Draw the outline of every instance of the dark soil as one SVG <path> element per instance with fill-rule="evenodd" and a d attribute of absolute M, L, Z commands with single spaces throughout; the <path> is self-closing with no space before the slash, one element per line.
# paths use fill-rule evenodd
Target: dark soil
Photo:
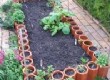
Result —
<path fill-rule="evenodd" d="M 65 71 L 65 74 L 70 75 L 68 76 L 74 75 L 74 71 L 72 70 L 69 70 Z"/>
<path fill-rule="evenodd" d="M 83 55 L 84 51 L 79 45 L 75 46 L 74 43 L 75 43 L 75 39 L 71 36 L 73 35 L 64 35 L 61 33 L 57 33 L 59 34 L 53 37 L 52 38 L 49 31 L 44 31 L 40 25 L 40 20 L 44 17 L 48 15 L 52 10 L 52 9 L 47 7 L 46 4 L 47 1 L 45 0 L 39 0 L 41 1 L 35 0 L 37 1 L 23 3 L 23 10 L 25 13 L 26 17 L 25 22 L 27 29 L 29 37 L 30 42 L 30 46 L 33 54 L 34 63 L 37 69 L 41 69 L 43 67 L 41 66 L 42 64 L 44 68 L 48 66 L 49 65 L 53 65 L 55 69 L 61 69 L 61 70 L 65 68 L 65 67 L 72 66 L 76 66 L 76 65 L 81 63 L 80 59 Z"/>
<path fill-rule="evenodd" d="M 24 53 L 25 57 L 29 56 L 31 54 L 28 52 L 26 52 Z"/>
<path fill-rule="evenodd" d="M 27 60 L 26 59 L 26 63 L 27 65 L 31 63 L 31 61 Z"/>
<path fill-rule="evenodd" d="M 91 51 L 96 51 L 98 49 L 96 47 L 92 46 L 89 48 Z"/>
<path fill-rule="evenodd" d="M 88 65 L 91 69 L 93 69 L 97 68 L 97 65 L 93 63 L 92 63 Z"/>
<path fill-rule="evenodd" d="M 61 73 L 57 73 L 53 75 L 54 79 L 61 79 L 63 75 Z"/>

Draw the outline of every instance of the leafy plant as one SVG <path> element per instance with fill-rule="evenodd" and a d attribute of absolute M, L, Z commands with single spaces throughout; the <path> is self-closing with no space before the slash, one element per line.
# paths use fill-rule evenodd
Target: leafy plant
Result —
<path fill-rule="evenodd" d="M 52 72 L 54 70 L 53 65 L 51 65 L 47 67 L 47 75 L 49 76 Z"/>
<path fill-rule="evenodd" d="M 14 52 L 11 50 L 7 50 L 6 53 L 5 57 L 4 62 L 1 66 L 0 64 L 0 72 L 1 76 L 0 74 L 0 80 L 15 80 L 20 79 L 18 80 L 23 80 L 22 67 L 20 64 L 21 63 L 17 60 L 15 58 Z"/>
<path fill-rule="evenodd" d="M 61 1 L 59 0 L 48 0 L 47 6 L 50 7 L 61 6 Z"/>
<path fill-rule="evenodd" d="M 82 73 L 86 71 L 86 69 L 84 65 L 78 65 L 78 66 L 77 70 Z"/>
<path fill-rule="evenodd" d="M 58 6 L 58 10 L 55 10 L 48 15 L 50 16 L 44 17 L 41 21 L 42 26 L 43 24 L 43 29 L 45 30 L 49 30 L 53 33 L 50 34 L 53 36 L 56 34 L 57 34 L 58 31 L 61 31 L 65 34 L 69 34 L 70 32 L 70 23 L 66 22 L 63 22 L 61 21 L 63 16 L 72 16 L 72 13 L 68 12 L 66 12 L 68 11 L 63 9 L 59 7 Z"/>
<path fill-rule="evenodd" d="M 106 54 L 100 54 L 97 59 L 97 64 L 101 66 L 101 67 L 109 65 L 108 64 L 108 58 Z"/>
<path fill-rule="evenodd" d="M 97 80 L 106 80 L 106 79 L 99 76 L 98 76 L 94 79 Z"/>
<path fill-rule="evenodd" d="M 14 3 L 12 4 L 12 8 L 13 10 L 17 9 L 21 9 L 22 8 L 22 4 L 20 3 Z"/>
<path fill-rule="evenodd" d="M 10 1 L 7 1 L 3 6 L 2 4 L 2 8 L 1 8 L 3 12 L 6 12 L 10 10 L 12 3 L 12 1 L 8 0 Z"/>
<path fill-rule="evenodd" d="M 88 61 L 88 59 L 83 57 L 81 57 L 81 60 L 82 64 L 86 64 Z"/>
<path fill-rule="evenodd" d="M 15 12 L 13 14 L 12 18 L 15 22 L 19 23 L 23 23 L 25 18 L 25 16 L 22 10 L 15 10 Z"/>

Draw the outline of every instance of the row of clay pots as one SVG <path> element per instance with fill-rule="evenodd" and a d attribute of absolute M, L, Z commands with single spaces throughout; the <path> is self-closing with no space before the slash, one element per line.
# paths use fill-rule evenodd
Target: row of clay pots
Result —
<path fill-rule="evenodd" d="M 83 72 L 82 73 L 78 71 L 78 67 L 74 68 L 70 67 L 64 69 L 64 71 L 56 70 L 51 74 L 51 76 L 52 80 L 63 80 L 70 77 L 76 80 L 95 80 L 96 77 L 98 72 L 98 65 L 92 61 L 91 61 L 86 64 L 88 65 L 83 65 L 86 70 L 87 71 Z"/>
<path fill-rule="evenodd" d="M 79 25 L 75 24 L 73 25 L 72 23 L 71 28 L 71 32 L 73 36 L 77 39 L 82 48 L 86 51 L 87 55 L 89 55 L 91 57 L 91 61 L 95 62 L 97 60 L 97 56 L 95 55 L 95 51 L 98 49 L 94 46 L 93 45 L 93 44 L 88 38 L 81 30 L 78 26 Z M 98 74 L 97 75 L 101 77 L 106 77 L 108 72 L 108 70 L 110 66 L 100 67 L 99 65 Z M 91 80 L 90 78 L 89 80 Z M 74 21 L 74 23 L 75 23 L 75 22 Z M 91 72 L 90 71 L 90 73 L 91 73 Z"/>
<path fill-rule="evenodd" d="M 32 52 L 30 50 L 29 42 L 26 28 L 24 24 L 20 24 L 19 26 L 19 24 L 15 24 L 15 27 L 16 33 L 18 37 L 18 41 L 19 49 L 18 47 L 20 56 L 24 57 L 23 58 L 22 62 L 21 60 L 21 65 L 23 66 L 23 70 L 24 80 L 34 79 L 34 78 L 37 73 L 36 69 L 33 65 Z M 22 48 L 22 46 L 21 39 L 20 41 L 19 29 L 22 29 L 22 34 L 23 44 L 24 44 Z M 24 53 L 23 51 L 24 48 Z"/>

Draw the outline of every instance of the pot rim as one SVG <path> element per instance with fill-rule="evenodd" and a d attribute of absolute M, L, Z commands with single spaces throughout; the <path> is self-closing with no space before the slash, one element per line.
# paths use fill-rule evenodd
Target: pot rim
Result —
<path fill-rule="evenodd" d="M 81 73 L 77 70 L 78 66 L 76 68 L 76 72 L 79 74 L 83 74 L 81 75 L 86 74 L 88 73 L 88 69 L 87 66 L 83 65 L 86 69 L 86 71 L 82 73 Z"/>
<path fill-rule="evenodd" d="M 33 59 L 29 58 L 26 58 L 22 60 L 21 63 L 21 64 L 25 66 L 32 65 L 33 63 Z M 24 65 L 24 60 L 30 60 L 32 62 L 29 64 Z"/>
<path fill-rule="evenodd" d="M 90 47 L 94 47 L 96 46 L 90 45 L 88 48 L 89 51 L 94 52 L 96 52 L 91 50 L 90 51 Z M 96 47 L 96 48 L 97 48 L 98 47 Z"/>
<path fill-rule="evenodd" d="M 62 77 L 59 79 L 55 79 L 58 80 L 63 80 L 64 78 L 64 73 L 63 72 L 59 70 L 54 70 L 56 71 L 53 71 L 51 75 L 53 80 L 55 78 L 52 76 L 58 72 L 62 74 Z"/>
<path fill-rule="evenodd" d="M 24 52 L 28 52 L 29 54 L 30 55 L 26 57 L 32 56 L 32 52 L 30 51 L 24 51 Z M 21 52 L 20 51 L 20 56 L 22 56 L 23 52 Z"/>
<path fill-rule="evenodd" d="M 25 40 L 26 42 L 25 43 L 23 42 L 25 44 L 23 45 L 28 45 L 29 44 L 29 40 L 27 38 L 23 38 L 23 41 Z M 21 43 L 19 39 L 18 42 L 19 46 Z"/>
<path fill-rule="evenodd" d="M 91 61 L 90 60 L 87 64 L 88 69 L 95 70 L 98 70 L 98 66 L 95 62 Z M 93 69 L 90 68 L 89 65 L 90 63 L 94 63 L 97 67 Z"/>
<path fill-rule="evenodd" d="M 83 40 L 83 44 L 88 46 L 92 46 L 93 43 L 91 43 L 93 42 L 89 40 L 85 40 L 84 42 Z M 91 44 L 89 45 L 85 44 L 85 42 L 90 42 Z"/>
<path fill-rule="evenodd" d="M 68 67 L 64 69 L 64 75 L 66 76 L 70 76 L 65 73 L 67 71 L 65 70 L 70 70 L 74 71 L 74 74 L 69 77 L 72 77 L 76 75 L 76 70 L 75 69 L 71 67 Z"/>
<path fill-rule="evenodd" d="M 24 80 L 27 80 L 27 77 L 31 76 L 35 77 L 37 75 L 33 74 L 26 74 L 28 75 L 24 77 Z"/>
<path fill-rule="evenodd" d="M 88 37 L 83 34 L 84 35 L 80 35 L 79 37 L 79 40 L 88 40 Z M 82 39 L 81 37 L 86 37 L 86 39 Z"/>

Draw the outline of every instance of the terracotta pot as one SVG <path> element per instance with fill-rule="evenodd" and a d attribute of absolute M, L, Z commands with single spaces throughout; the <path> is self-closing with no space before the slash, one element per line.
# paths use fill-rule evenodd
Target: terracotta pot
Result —
<path fill-rule="evenodd" d="M 30 51 L 30 46 L 28 45 L 24 45 L 24 51 Z M 19 51 L 21 54 L 22 50 L 22 46 L 19 46 Z"/>
<path fill-rule="evenodd" d="M 13 0 L 13 2 L 18 3 L 19 3 L 19 0 Z"/>
<path fill-rule="evenodd" d="M 19 25 L 16 21 L 14 24 L 14 26 L 16 31 L 17 31 L 21 28 L 25 28 L 25 27 L 24 23 L 20 24 Z"/>
<path fill-rule="evenodd" d="M 81 46 L 82 44 L 82 42 L 88 40 L 88 37 L 84 35 L 79 35 L 79 40 L 78 41 Z"/>
<path fill-rule="evenodd" d="M 69 17 L 63 16 L 61 19 L 62 22 L 67 22 L 68 18 Z"/>
<path fill-rule="evenodd" d="M 81 30 L 76 30 L 75 33 L 75 38 L 79 40 L 79 36 L 84 34 L 83 33 Z"/>
<path fill-rule="evenodd" d="M 84 41 L 83 40 L 82 47 L 86 52 L 88 51 L 88 47 L 91 46 L 92 46 L 92 42 L 88 40 Z"/>
<path fill-rule="evenodd" d="M 30 58 L 25 58 L 25 60 L 24 59 L 21 61 L 21 65 L 24 67 L 29 65 L 33 65 L 33 59 Z M 24 63 L 24 61 L 27 61 Z M 26 63 L 26 64 L 25 63 Z"/>
<path fill-rule="evenodd" d="M 76 77 L 76 70 L 74 68 L 68 67 L 69 68 L 65 68 L 64 71 L 65 78 L 73 77 L 71 78 L 75 79 Z"/>
<path fill-rule="evenodd" d="M 88 80 L 95 80 L 96 77 L 98 72 L 98 66 L 95 62 L 91 61 L 90 62 L 89 61 L 87 65 L 88 69 Z"/>
<path fill-rule="evenodd" d="M 22 34 L 27 34 L 27 32 L 26 28 L 23 28 L 22 30 Z M 19 33 L 19 30 L 17 30 L 17 33 Z"/>
<path fill-rule="evenodd" d="M 98 76 L 105 78 L 107 77 L 108 71 L 110 67 L 110 64 L 109 66 L 101 67 L 99 66 L 98 72 Z"/>
<path fill-rule="evenodd" d="M 23 71 L 24 77 L 25 77 L 29 75 L 33 75 L 31 74 L 36 75 L 37 73 L 36 68 L 32 65 L 27 65 L 29 66 L 25 66 L 23 69 Z"/>
<path fill-rule="evenodd" d="M 80 30 L 81 29 L 77 26 L 71 26 L 71 32 L 73 36 L 75 36 L 75 32 L 76 30 Z"/>
<path fill-rule="evenodd" d="M 32 60 L 32 52 L 30 51 L 25 51 L 24 54 L 26 58 L 31 58 Z M 23 52 L 22 53 L 21 51 L 20 56 L 23 56 Z"/>
<path fill-rule="evenodd" d="M 24 39 L 28 39 L 28 34 L 22 34 L 22 38 Z M 18 40 L 20 40 L 20 35 L 18 35 Z"/>
<path fill-rule="evenodd" d="M 77 73 L 76 76 L 76 80 L 87 80 L 88 73 L 88 69 L 85 65 L 84 67 L 86 68 L 86 71 L 82 73 L 79 72 L 77 68 L 76 69 Z"/>
<path fill-rule="evenodd" d="M 25 75 L 24 80 L 32 80 L 30 79 L 35 80 L 35 76 L 37 75 L 31 74 L 30 74 L 26 76 Z"/>
<path fill-rule="evenodd" d="M 92 58 L 91 61 L 96 62 L 97 60 L 97 58 L 94 53 L 93 56 L 90 58 Z"/>
<path fill-rule="evenodd" d="M 74 21 L 70 21 L 71 26 L 76 25 L 78 24 L 73 20 Z"/>
<path fill-rule="evenodd" d="M 64 73 L 63 72 L 59 70 L 55 70 L 51 75 L 52 80 L 55 80 L 53 79 L 58 80 L 64 80 Z"/>
<path fill-rule="evenodd" d="M 93 46 L 89 46 L 88 49 L 87 54 L 88 52 L 88 55 L 92 57 L 93 56 L 95 51 L 97 51 L 97 47 Z"/>
<path fill-rule="evenodd" d="M 23 44 L 25 45 L 29 45 L 29 40 L 28 39 L 24 39 L 23 37 Z M 19 40 L 18 39 L 18 44 L 21 45 L 22 45 L 22 42 Z"/>

